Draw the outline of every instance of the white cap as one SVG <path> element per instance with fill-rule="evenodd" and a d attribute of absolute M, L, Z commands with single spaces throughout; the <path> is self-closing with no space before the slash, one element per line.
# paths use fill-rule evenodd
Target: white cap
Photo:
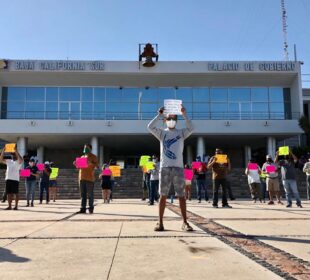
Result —
<path fill-rule="evenodd" d="M 45 161 L 44 164 L 49 165 L 50 164 L 49 161 Z"/>
<path fill-rule="evenodd" d="M 268 158 L 272 159 L 272 157 L 269 153 L 267 156 L 266 154 L 266 158 Z"/>

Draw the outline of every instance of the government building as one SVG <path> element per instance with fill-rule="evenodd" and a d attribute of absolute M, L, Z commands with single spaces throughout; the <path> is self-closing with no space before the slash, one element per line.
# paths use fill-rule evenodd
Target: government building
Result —
<path fill-rule="evenodd" d="M 213 155 L 215 148 L 222 148 L 231 159 L 233 167 L 240 168 L 245 166 L 248 159 L 253 156 L 263 159 L 267 153 L 274 156 L 279 143 L 287 143 L 293 139 L 296 145 L 300 144 L 300 136 L 303 132 L 298 125 L 298 120 L 306 107 L 309 111 L 310 94 L 307 90 L 304 94 L 309 96 L 304 98 L 301 81 L 301 63 L 297 61 L 160 61 L 153 67 L 143 67 L 140 62 L 130 61 L 81 61 L 59 60 L 51 61 L 29 60 L 9 60 L 2 60 L 0 71 L 0 98 L 1 102 L 0 139 L 7 142 L 17 142 L 20 154 L 37 155 L 40 162 L 47 160 L 55 162 L 60 168 L 72 168 L 73 159 L 82 153 L 84 143 L 92 143 L 93 153 L 97 154 L 101 164 L 112 159 L 124 163 L 125 168 L 137 167 L 140 155 L 159 154 L 159 142 L 147 130 L 147 124 L 156 114 L 159 107 L 163 106 L 165 99 L 181 99 L 195 128 L 195 133 L 185 141 L 184 158 L 186 162 L 191 162 L 196 156 Z M 184 123 L 181 117 L 178 126 L 183 127 Z"/>

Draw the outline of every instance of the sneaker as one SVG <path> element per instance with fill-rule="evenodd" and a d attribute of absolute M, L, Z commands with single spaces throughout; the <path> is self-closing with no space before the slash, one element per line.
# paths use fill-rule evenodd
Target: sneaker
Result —
<path fill-rule="evenodd" d="M 92 214 L 93 214 L 94 210 L 94 208 L 89 208 L 89 213 Z"/>
<path fill-rule="evenodd" d="M 189 224 L 187 221 L 186 223 L 184 222 L 182 226 L 182 230 L 185 231 L 190 232 L 188 231 L 193 231 L 193 229 Z"/>
<path fill-rule="evenodd" d="M 282 205 L 284 204 L 280 201 L 276 202 L 281 205 Z"/>
<path fill-rule="evenodd" d="M 201 200 L 198 200 L 198 203 L 201 203 Z"/>
<path fill-rule="evenodd" d="M 225 205 L 223 205 L 222 208 L 231 208 L 233 207 L 227 204 Z"/>
<path fill-rule="evenodd" d="M 5 203 L 6 201 L 4 198 L 1 202 L 1 203 Z"/>
<path fill-rule="evenodd" d="M 81 209 L 76 213 L 79 214 L 85 214 L 86 213 L 86 209 Z"/>
<path fill-rule="evenodd" d="M 233 201 L 237 199 L 233 197 L 234 198 L 230 198 L 231 201 Z"/>
<path fill-rule="evenodd" d="M 10 207 L 8 207 L 3 210 L 12 210 L 12 208 Z"/>
<path fill-rule="evenodd" d="M 213 208 L 218 208 L 218 205 L 212 205 Z"/>
<path fill-rule="evenodd" d="M 293 206 L 291 204 L 287 204 L 286 206 L 287 208 L 291 208 Z"/>
<path fill-rule="evenodd" d="M 18 207 L 16 206 L 12 209 L 14 210 L 18 210 Z"/>
<path fill-rule="evenodd" d="M 274 203 L 274 201 L 270 201 L 269 200 L 268 205 L 273 205 Z"/>
<path fill-rule="evenodd" d="M 34 203 L 31 203 L 31 207 L 34 207 Z"/>
<path fill-rule="evenodd" d="M 297 206 L 297 207 L 302 208 L 304 207 L 300 204 L 298 205 Z"/>
<path fill-rule="evenodd" d="M 157 223 L 154 229 L 154 231 L 161 231 L 159 232 L 164 231 L 164 226 L 161 224 Z"/>
<path fill-rule="evenodd" d="M 29 207 L 30 206 L 28 202 L 25 207 Z"/>

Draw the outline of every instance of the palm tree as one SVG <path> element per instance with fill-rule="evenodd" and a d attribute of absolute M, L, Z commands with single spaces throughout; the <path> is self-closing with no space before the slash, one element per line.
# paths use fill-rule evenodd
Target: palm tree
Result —
<path fill-rule="evenodd" d="M 310 143 L 310 123 L 309 119 L 305 116 L 303 115 L 299 120 L 299 125 L 301 129 L 305 132 L 307 141 L 307 145 L 309 145 Z"/>

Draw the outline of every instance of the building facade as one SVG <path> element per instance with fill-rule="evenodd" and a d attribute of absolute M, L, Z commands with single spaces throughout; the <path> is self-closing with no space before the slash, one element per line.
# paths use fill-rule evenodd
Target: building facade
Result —
<path fill-rule="evenodd" d="M 60 167 L 72 167 L 72 160 L 81 153 L 84 142 L 93 144 L 93 152 L 99 156 L 101 163 L 114 159 L 124 161 L 127 168 L 137 166 L 141 154 L 159 154 L 159 142 L 147 132 L 147 124 L 156 114 L 158 108 L 162 106 L 165 99 L 181 99 L 195 127 L 195 133 L 186 141 L 184 156 L 188 163 L 198 155 L 212 155 L 216 147 L 221 147 L 232 159 L 233 166 L 242 168 L 251 156 L 264 157 L 266 153 L 275 155 L 277 142 L 303 134 L 298 125 L 298 119 L 303 113 L 303 97 L 302 92 L 300 62 L 286 61 L 243 61 L 225 62 L 221 61 L 159 62 L 153 68 L 144 68 L 137 62 L 115 61 L 67 61 L 7 60 L 6 67 L 0 70 L 0 98 L 1 102 L 0 137 L 3 141 L 16 142 L 22 154 L 36 154 L 40 161 L 49 160 L 56 162 Z M 183 121 L 179 121 L 179 126 L 184 126 Z"/>

